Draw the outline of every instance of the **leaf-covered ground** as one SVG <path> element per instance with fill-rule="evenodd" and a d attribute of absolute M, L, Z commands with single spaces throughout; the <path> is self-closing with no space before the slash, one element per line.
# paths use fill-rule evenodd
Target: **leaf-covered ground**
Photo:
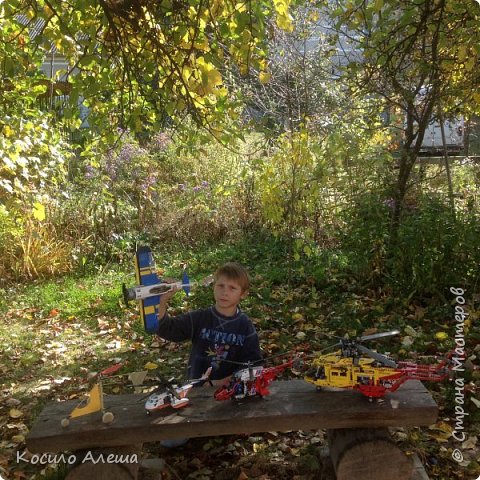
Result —
<path fill-rule="evenodd" d="M 147 369 L 155 376 L 183 376 L 189 345 L 170 344 L 144 333 L 140 324 L 136 307 L 125 308 L 120 299 L 120 283 L 135 284 L 132 273 L 112 270 L 81 278 L 70 277 L 24 286 L 12 286 L 2 291 L 0 334 L 0 476 L 6 479 L 64 479 L 65 469 L 62 465 L 33 465 L 24 461 L 17 462 L 17 454 L 28 459 L 25 438 L 36 417 L 48 401 L 81 398 L 95 373 L 114 363 L 122 362 L 124 373 Z M 266 356 L 290 350 L 299 343 L 307 344 L 313 352 L 332 343 L 331 335 L 370 333 L 398 328 L 402 335 L 370 346 L 400 358 L 417 358 L 449 351 L 455 344 L 454 297 L 443 302 L 429 300 L 415 301 L 393 296 L 390 292 L 359 287 L 353 278 L 331 274 L 327 283 L 320 283 L 307 273 L 300 279 L 286 283 L 280 262 L 259 251 L 239 252 L 226 247 L 209 255 L 197 256 L 184 252 L 170 255 L 160 267 L 173 277 L 185 256 L 192 267 L 194 279 L 208 273 L 224 260 L 237 257 L 249 267 L 252 277 L 252 292 L 243 307 L 256 324 Z M 144 454 L 147 459 L 163 458 L 167 462 L 161 474 L 154 469 L 141 471 L 145 479 L 304 479 L 333 478 L 332 468 L 325 456 L 324 431 L 313 431 L 197 439 L 192 439 L 184 447 L 168 450 L 156 444 L 146 444 Z M 465 331 L 467 359 L 462 377 L 465 381 L 464 410 L 469 414 L 461 419 L 467 435 L 462 443 L 452 436 L 457 421 L 454 382 L 427 385 L 440 407 L 439 422 L 427 428 L 395 429 L 393 436 L 407 454 L 418 453 L 432 479 L 477 478 L 480 473 L 479 463 L 480 375 L 476 368 L 480 359 L 479 297 L 467 292 L 465 296 L 470 316 Z M 172 309 L 177 312 L 208 305 L 212 300 L 212 290 L 198 288 L 189 299 L 178 293 L 172 302 Z M 132 391 L 124 374 L 108 389 L 111 394 Z M 452 459 L 453 449 L 460 449 L 464 459 L 460 464 Z"/>

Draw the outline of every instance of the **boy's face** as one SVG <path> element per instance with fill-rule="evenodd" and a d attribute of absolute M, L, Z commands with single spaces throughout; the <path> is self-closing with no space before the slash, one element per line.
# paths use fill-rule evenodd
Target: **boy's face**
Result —
<path fill-rule="evenodd" d="M 248 291 L 244 291 L 238 281 L 229 278 L 223 275 L 220 275 L 214 285 L 214 296 L 217 310 L 228 315 L 232 315 L 234 314 L 239 303 L 243 299 L 248 295 Z"/>

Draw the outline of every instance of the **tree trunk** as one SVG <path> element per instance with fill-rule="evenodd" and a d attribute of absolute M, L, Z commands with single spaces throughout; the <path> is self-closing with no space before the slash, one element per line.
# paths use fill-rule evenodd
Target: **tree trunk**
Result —
<path fill-rule="evenodd" d="M 397 480 L 410 480 L 413 468 L 412 462 L 397 446 L 390 437 L 388 429 L 380 428 L 376 429 L 343 429 L 327 430 L 327 435 L 331 457 L 335 471 L 337 480 L 389 480 L 393 478 Z"/>
<path fill-rule="evenodd" d="M 446 143 L 446 138 L 444 124 L 444 118 L 442 113 L 440 110 L 439 115 L 439 119 L 441 132 L 443 151 L 444 161 L 446 170 L 448 186 L 449 198 L 450 203 L 452 211 L 453 216 L 454 220 L 456 216 L 455 211 L 455 206 L 453 188 L 449 161 L 448 157 L 448 153 Z"/>

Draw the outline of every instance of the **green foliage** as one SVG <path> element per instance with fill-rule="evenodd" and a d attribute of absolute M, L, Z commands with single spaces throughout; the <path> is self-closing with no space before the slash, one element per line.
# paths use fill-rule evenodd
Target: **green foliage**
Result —
<path fill-rule="evenodd" d="M 0 271 L 2 280 L 24 277 L 32 277 L 57 274 L 70 269 L 69 247 L 58 235 L 46 217 L 46 206 L 62 187 L 65 178 L 66 166 L 71 157 L 71 151 L 60 135 L 61 125 L 56 125 L 52 115 L 41 110 L 38 105 L 38 99 L 45 94 L 47 84 L 36 69 L 43 55 L 30 44 L 28 34 L 16 22 L 4 21 L 6 7 L 3 3 L 0 7 L 2 18 L 0 30 L 0 51 L 1 67 L 0 78 L 2 94 L 0 105 L 0 253 Z"/>
<path fill-rule="evenodd" d="M 262 207 L 267 223 L 277 235 L 285 236 L 291 244 L 290 253 L 290 261 L 292 254 L 297 261 L 302 248 L 307 255 L 310 251 L 309 244 L 313 241 L 314 231 L 305 225 L 307 219 L 312 217 L 319 191 L 319 181 L 323 174 L 321 159 L 315 155 L 315 145 L 308 136 L 307 131 L 283 136 L 279 138 L 277 149 L 273 156 L 265 162 L 262 173 L 259 178 L 261 191 Z"/>
<path fill-rule="evenodd" d="M 46 85 L 37 69 L 37 65 L 41 60 L 41 55 L 29 42 L 29 37 L 23 29 L 13 21 L 3 21 L 0 30 L 0 56 L 2 68 L 0 80 L 2 93 L 0 108 L 0 202 L 10 207 L 16 202 L 21 202 L 27 199 L 32 205 L 36 195 L 48 187 L 57 187 L 62 180 L 66 163 L 68 159 L 66 146 L 53 122 L 52 116 L 40 110 L 37 104 L 37 99 L 46 92 Z M 0 10 L 2 20 L 4 19 L 6 6 L 2 3 Z"/>
<path fill-rule="evenodd" d="M 344 218 L 344 228 L 341 233 L 341 245 L 348 258 L 348 269 L 359 278 L 368 281 L 385 273 L 385 254 L 388 241 L 389 215 L 389 206 L 392 200 L 387 200 L 381 192 L 364 193 L 356 199 L 356 204 L 352 205 L 343 212 Z"/>
<path fill-rule="evenodd" d="M 2 5 L 0 13 L 6 25 L 18 31 L 25 28 L 25 23 L 40 25 L 42 32 L 34 38 L 24 35 L 21 39 L 30 50 L 44 53 L 53 46 L 69 61 L 68 72 L 72 89 L 70 96 L 73 108 L 81 96 L 90 110 L 89 122 L 97 132 L 101 132 L 112 139 L 112 125 L 140 132 L 152 127 L 156 130 L 173 120 L 181 125 L 187 114 L 218 138 L 225 140 L 232 131 L 225 119 L 237 117 L 237 104 L 226 87 L 221 73 L 223 63 L 231 63 L 245 75 L 252 67 L 263 73 L 267 70 L 266 53 L 267 22 L 274 19 L 279 27 L 289 31 L 293 28 L 289 12 L 290 0 L 264 0 L 253 3 L 239 1 L 223 2 L 218 0 L 200 1 L 196 0 L 172 7 L 171 0 L 138 5 L 134 2 L 100 2 L 84 0 L 81 8 L 64 0 L 54 0 L 47 3 L 39 1 L 15 0 Z"/>
<path fill-rule="evenodd" d="M 394 243 L 398 234 L 407 192 L 411 184 L 411 175 L 428 125 L 432 120 L 472 113 L 478 109 L 478 95 L 479 79 L 476 73 L 480 40 L 477 15 L 467 0 L 460 1 L 446 0 L 433 4 L 428 0 L 413 3 L 390 0 L 377 0 L 338 1 L 334 12 L 328 12 L 334 22 L 337 35 L 345 51 L 350 52 L 343 61 L 346 81 L 350 84 L 353 96 L 384 98 L 388 111 L 401 114 L 400 127 L 403 131 L 403 140 L 400 147 L 399 167 L 391 186 L 395 205 L 390 231 Z"/>
<path fill-rule="evenodd" d="M 266 223 L 275 234 L 287 239 L 290 245 L 289 259 L 297 261 L 303 256 L 310 257 L 318 247 L 329 247 L 334 243 L 343 221 L 341 216 L 343 211 L 355 202 L 357 197 L 377 184 L 385 181 L 388 163 L 391 158 L 386 148 L 389 138 L 385 131 L 379 128 L 372 118 L 377 104 L 370 102 L 345 115 L 342 120 L 326 129 L 326 133 L 322 136 L 311 133 L 305 129 L 279 138 L 272 155 L 261 162 L 257 183 L 261 198 L 261 207 Z"/>
<path fill-rule="evenodd" d="M 239 143 L 236 154 L 215 141 L 206 143 L 193 140 L 186 146 L 169 131 L 163 131 L 148 140 L 143 139 L 142 144 L 126 131 L 119 140 L 107 153 L 93 161 L 89 158 L 77 158 L 70 170 L 71 181 L 66 185 L 62 197 L 52 202 L 48 211 L 57 231 L 74 246 L 73 253 L 78 263 L 85 266 L 111 259 L 122 262 L 128 252 L 132 251 L 137 242 L 176 242 L 186 246 L 197 245 L 207 241 L 224 239 L 238 234 L 239 229 L 248 228 L 257 214 L 253 203 L 249 165 L 242 152 L 253 148 L 257 140 L 253 136 L 244 144 Z M 198 130 L 192 128 L 192 140 Z"/>
<path fill-rule="evenodd" d="M 349 268 L 358 279 L 367 284 L 380 285 L 385 284 L 391 286 L 397 294 L 406 293 L 411 296 L 444 298 L 447 294 L 448 288 L 455 285 L 464 286 L 475 285 L 478 280 L 478 272 L 476 267 L 480 258 L 479 216 L 478 211 L 460 211 L 456 219 L 452 217 L 451 210 L 448 204 L 438 196 L 427 196 L 419 197 L 409 203 L 400 228 L 395 250 L 389 249 L 389 224 L 394 201 L 379 193 L 362 196 L 356 207 L 348 211 L 342 244 L 349 259 Z"/>

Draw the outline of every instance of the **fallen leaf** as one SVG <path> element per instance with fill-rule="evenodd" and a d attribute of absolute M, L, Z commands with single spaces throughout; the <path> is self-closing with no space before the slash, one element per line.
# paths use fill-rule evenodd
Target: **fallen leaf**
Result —
<path fill-rule="evenodd" d="M 480 400 L 476 399 L 478 398 L 472 397 L 469 399 L 474 403 L 477 408 L 480 408 Z"/>
<path fill-rule="evenodd" d="M 404 332 L 408 334 L 407 335 L 415 337 L 418 336 L 418 332 L 412 327 L 409 325 L 407 325 L 404 330 L 406 331 Z"/>
<path fill-rule="evenodd" d="M 158 368 L 158 365 L 155 363 L 151 362 L 147 362 L 144 366 L 145 369 L 149 370 L 153 370 Z"/>
<path fill-rule="evenodd" d="M 145 371 L 131 372 L 128 376 L 128 380 L 132 383 L 134 387 L 135 393 L 140 393 L 143 389 L 140 387 L 143 383 L 148 373 L 146 370 Z"/>
<path fill-rule="evenodd" d="M 467 440 L 462 443 L 462 449 L 474 449 L 476 445 L 477 441 L 477 437 L 475 436 L 470 436 Z"/>
<path fill-rule="evenodd" d="M 296 313 L 292 315 L 292 319 L 296 322 L 300 322 L 304 320 L 304 318 L 302 314 L 300 313 Z"/>
<path fill-rule="evenodd" d="M 438 422 L 438 423 L 428 428 L 436 432 L 432 434 L 430 436 L 440 443 L 446 443 L 452 435 L 453 431 L 453 427 L 445 422 Z"/>
<path fill-rule="evenodd" d="M 12 418 L 19 418 L 23 416 L 23 412 L 17 409 L 13 408 L 12 408 L 9 413 L 9 416 Z"/>

